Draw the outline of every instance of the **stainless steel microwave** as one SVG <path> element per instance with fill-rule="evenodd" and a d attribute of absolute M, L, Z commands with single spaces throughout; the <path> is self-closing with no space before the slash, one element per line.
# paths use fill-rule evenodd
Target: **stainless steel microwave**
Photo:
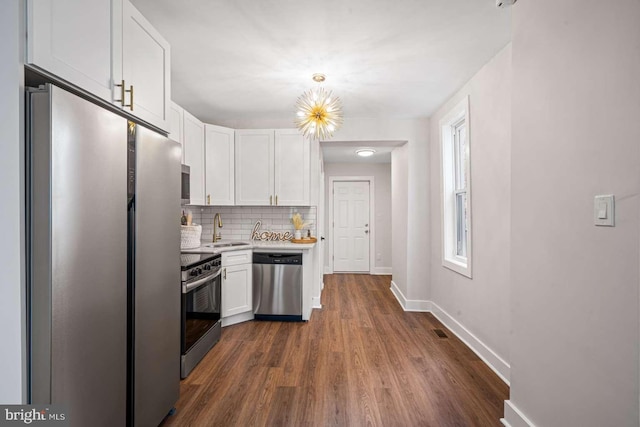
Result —
<path fill-rule="evenodd" d="M 181 181 L 181 202 L 183 205 L 190 204 L 190 168 L 188 165 L 182 164 Z"/>

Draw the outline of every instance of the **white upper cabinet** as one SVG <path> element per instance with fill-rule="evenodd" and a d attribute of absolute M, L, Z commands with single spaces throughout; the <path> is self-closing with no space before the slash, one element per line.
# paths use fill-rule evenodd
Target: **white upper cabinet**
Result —
<path fill-rule="evenodd" d="M 183 139 L 184 109 L 178 105 L 171 101 L 169 113 L 169 138 L 183 145 Z M 182 155 L 182 163 L 185 163 L 184 156 L 184 148 L 183 146 Z"/>
<path fill-rule="evenodd" d="M 310 204 L 310 167 L 309 142 L 294 129 L 281 129 L 277 130 L 236 130 L 236 205 L 261 205 L 304 206 Z"/>
<path fill-rule="evenodd" d="M 310 143 L 295 129 L 280 129 L 275 130 L 274 181 L 274 193 L 278 199 L 277 205 L 290 206 L 302 206 L 310 204 Z"/>
<path fill-rule="evenodd" d="M 151 25 L 144 17 L 129 1 L 125 1 L 123 17 L 123 68 L 122 77 L 125 83 L 125 90 L 130 90 L 125 98 L 125 108 L 140 118 L 165 130 L 169 130 L 170 76 L 170 47 L 168 43 Z"/>
<path fill-rule="evenodd" d="M 235 130 L 213 125 L 205 124 L 205 182 L 206 204 L 219 206 L 224 205 L 234 205 L 235 195 L 235 178 L 234 169 L 235 147 L 234 138 Z"/>
<path fill-rule="evenodd" d="M 204 124 L 196 118 L 186 111 L 184 111 L 183 146 L 184 161 L 190 168 L 190 205 L 205 205 L 205 169 L 204 162 L 205 158 L 204 143 Z"/>
<path fill-rule="evenodd" d="M 86 91 L 165 131 L 169 131 L 170 73 L 170 46 L 128 0 L 27 0 L 27 63 Z"/>
<path fill-rule="evenodd" d="M 236 178 L 236 205 L 271 205 L 275 203 L 274 196 L 274 130 L 236 130 L 235 154 Z"/>
<path fill-rule="evenodd" d="M 71 83 L 109 102 L 113 102 L 112 89 L 115 82 L 119 82 L 122 55 L 121 30 L 123 0 L 67 0 L 63 1 L 41 0 L 29 0 L 27 6 L 28 15 L 27 62 Z"/>

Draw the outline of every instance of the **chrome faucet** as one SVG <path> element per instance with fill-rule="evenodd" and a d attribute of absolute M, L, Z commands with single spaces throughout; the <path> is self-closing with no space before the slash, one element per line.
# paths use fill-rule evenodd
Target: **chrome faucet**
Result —
<path fill-rule="evenodd" d="M 220 240 L 221 240 L 221 236 L 216 230 L 223 227 L 221 216 L 219 213 L 216 213 L 214 217 L 213 241 L 214 243 Z"/>

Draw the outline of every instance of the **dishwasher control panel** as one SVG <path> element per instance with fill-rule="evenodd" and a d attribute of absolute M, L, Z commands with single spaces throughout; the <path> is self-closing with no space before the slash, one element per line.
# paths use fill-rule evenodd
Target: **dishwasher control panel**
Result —
<path fill-rule="evenodd" d="M 302 265 L 302 254 L 271 253 L 253 253 L 253 263 L 264 264 L 283 264 L 298 265 Z"/>

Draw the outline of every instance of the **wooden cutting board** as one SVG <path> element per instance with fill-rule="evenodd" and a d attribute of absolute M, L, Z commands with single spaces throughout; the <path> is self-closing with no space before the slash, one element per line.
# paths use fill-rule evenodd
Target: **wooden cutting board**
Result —
<path fill-rule="evenodd" d="M 291 239 L 292 244 L 293 243 L 300 244 L 308 244 L 315 243 L 317 242 L 317 238 L 313 237 L 309 238 L 303 239 Z"/>

